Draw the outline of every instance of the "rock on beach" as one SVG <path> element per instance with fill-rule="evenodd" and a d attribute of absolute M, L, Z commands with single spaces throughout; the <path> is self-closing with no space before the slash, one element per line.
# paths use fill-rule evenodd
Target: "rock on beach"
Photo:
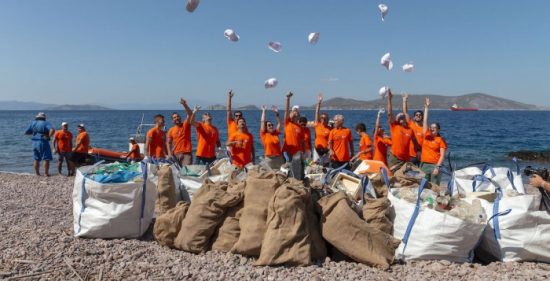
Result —
<path fill-rule="evenodd" d="M 62 176 L 42 177 L 4 173 L 0 173 L 0 279 L 27 277 L 16 280 L 88 280 L 112 280 L 300 280 L 432 280 L 436 279 L 453 280 L 493 280 L 497 279 L 512 280 L 547 280 L 550 276 L 550 265 L 541 263 L 494 263 L 487 265 L 475 264 L 456 264 L 445 261 L 423 261 L 392 265 L 389 269 L 383 270 L 352 262 L 335 262 L 328 258 L 309 267 L 261 267 L 253 266 L 255 259 L 226 253 L 209 252 L 197 255 L 164 247 L 153 241 L 150 232 L 140 240 L 124 239 L 85 239 L 73 237 L 73 223 L 71 194 L 74 179 Z"/>

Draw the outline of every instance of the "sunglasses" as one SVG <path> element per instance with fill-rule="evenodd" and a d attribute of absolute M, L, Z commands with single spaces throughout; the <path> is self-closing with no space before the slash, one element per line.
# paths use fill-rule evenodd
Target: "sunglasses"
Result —
<path fill-rule="evenodd" d="M 235 117 L 242 117 L 242 115 L 240 114 L 236 114 Z"/>
<path fill-rule="evenodd" d="M 422 116 L 423 114 L 418 113 L 416 114 L 414 115 L 416 116 Z"/>
<path fill-rule="evenodd" d="M 267 124 L 268 127 L 272 127 L 274 125 L 272 124 Z"/>

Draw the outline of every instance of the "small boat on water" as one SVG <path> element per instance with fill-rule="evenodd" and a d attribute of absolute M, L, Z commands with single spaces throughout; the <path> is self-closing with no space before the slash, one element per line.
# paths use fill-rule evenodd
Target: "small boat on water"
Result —
<path fill-rule="evenodd" d="M 451 111 L 478 111 L 479 109 L 480 108 L 464 107 L 460 107 L 456 104 L 453 104 L 450 108 Z"/>

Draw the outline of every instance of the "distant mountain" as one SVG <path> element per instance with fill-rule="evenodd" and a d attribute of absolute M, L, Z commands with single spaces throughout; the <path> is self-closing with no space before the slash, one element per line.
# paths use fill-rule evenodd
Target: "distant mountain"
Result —
<path fill-rule="evenodd" d="M 424 101 L 426 97 L 430 97 L 431 109 L 447 109 L 455 103 L 460 107 L 472 107 L 484 110 L 547 110 L 548 108 L 535 105 L 531 105 L 510 100 L 481 93 L 466 94 L 468 95 L 454 96 L 430 95 L 409 95 L 408 106 L 411 109 L 418 109 L 423 108 Z M 350 110 L 378 109 L 386 105 L 386 99 L 379 99 L 367 101 L 343 98 L 338 97 L 327 100 L 323 102 L 323 109 Z M 393 103 L 394 109 L 400 109 L 402 104 L 401 95 L 394 95 Z M 307 109 L 313 109 L 315 106 L 308 106 Z"/>
<path fill-rule="evenodd" d="M 247 105 L 243 106 L 238 106 L 231 108 L 234 110 L 260 110 L 260 108 L 258 106 L 254 105 Z M 226 110 L 227 107 L 224 105 L 216 104 L 214 105 L 210 105 L 204 108 L 206 110 Z"/>
<path fill-rule="evenodd" d="M 10 101 L 0 101 L 0 110 L 44 110 L 50 107 L 55 106 L 54 104 L 49 104 L 34 102 L 11 101 Z"/>
<path fill-rule="evenodd" d="M 97 110 L 113 110 L 113 109 L 101 106 L 95 105 L 71 105 L 65 104 L 67 105 L 61 105 L 53 106 L 46 109 L 49 110 L 57 110 L 74 111 L 78 111 Z"/>

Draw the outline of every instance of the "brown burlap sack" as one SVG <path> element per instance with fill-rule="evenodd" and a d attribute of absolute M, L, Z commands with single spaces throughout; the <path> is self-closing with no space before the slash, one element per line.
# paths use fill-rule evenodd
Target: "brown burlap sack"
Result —
<path fill-rule="evenodd" d="M 251 256 L 259 256 L 262 243 L 266 229 L 266 224 L 268 212 L 268 205 L 276 190 L 284 180 L 283 176 L 271 170 L 267 170 L 257 166 L 249 169 L 246 181 L 244 204 L 239 222 L 240 230 L 240 234 L 239 239 L 230 252 Z"/>
<path fill-rule="evenodd" d="M 243 204 L 242 199 L 241 202 L 235 206 L 228 209 L 222 221 L 221 225 L 215 235 L 213 239 L 212 249 L 221 252 L 229 252 L 236 242 L 238 241 L 240 233 L 239 220 L 241 215 L 240 210 L 242 210 Z M 239 194 L 244 197 L 244 189 L 246 185 L 244 181 L 240 183 L 234 183 L 230 185 L 227 191 L 232 194 Z"/>
<path fill-rule="evenodd" d="M 363 218 L 369 225 L 386 233 L 392 234 L 393 224 L 389 218 L 391 209 L 391 203 L 388 198 L 383 198 L 373 199 L 365 198 L 365 203 L 362 209 Z"/>
<path fill-rule="evenodd" d="M 173 248 L 174 246 L 174 240 L 180 231 L 182 222 L 187 212 L 189 207 L 189 203 L 181 201 L 180 200 L 175 207 L 167 211 L 163 214 L 156 218 L 153 230 L 153 235 L 155 239 L 159 244 Z"/>
<path fill-rule="evenodd" d="M 347 196 L 342 192 L 338 192 L 322 198 L 319 201 L 322 211 L 322 235 L 326 240 L 344 254 L 358 262 L 373 266 L 387 267 L 393 262 L 395 250 L 401 242 L 390 235 L 372 227 L 358 217 L 356 213 L 351 209 L 347 200 Z"/>
<path fill-rule="evenodd" d="M 155 204 L 155 212 L 157 217 L 163 214 L 170 209 L 174 208 L 176 204 L 175 184 L 172 170 L 169 165 L 160 165 L 158 169 L 157 175 L 158 179 L 157 190 L 157 198 Z"/>
<path fill-rule="evenodd" d="M 175 248 L 189 252 L 198 253 L 208 250 L 209 242 L 217 227 L 221 223 L 224 214 L 227 209 L 236 205 L 242 200 L 242 196 L 238 194 L 231 194 L 227 192 L 227 183 L 216 183 L 206 180 L 200 189 L 195 194 L 186 216 L 182 222 L 181 229 L 176 238 L 174 244 Z"/>
<path fill-rule="evenodd" d="M 322 237 L 321 233 L 320 212 L 320 208 L 313 196 L 316 196 L 316 192 L 314 190 L 309 193 L 310 197 L 306 199 L 306 211 L 308 227 L 309 227 L 311 247 L 311 260 L 315 261 L 324 259 L 327 255 L 327 249 L 325 241 Z"/>
<path fill-rule="evenodd" d="M 382 173 L 377 173 L 374 177 L 369 179 L 369 180 L 374 188 L 377 198 L 387 197 L 388 193 L 388 188 L 383 178 Z M 390 186 L 395 183 L 395 177 L 389 177 Z"/>
<path fill-rule="evenodd" d="M 267 227 L 261 248 L 261 253 L 255 265 L 282 265 L 305 266 L 309 265 L 311 261 L 310 238 L 306 209 L 306 200 L 309 199 L 309 194 L 302 182 L 294 179 L 290 179 L 277 189 L 269 204 L 268 211 Z"/>
<path fill-rule="evenodd" d="M 396 171 L 395 171 L 393 175 L 395 182 L 398 187 L 418 187 L 426 174 L 418 167 L 411 163 L 406 163 L 401 167 Z M 424 188 L 431 188 L 431 184 L 430 186 L 428 182 Z"/>

